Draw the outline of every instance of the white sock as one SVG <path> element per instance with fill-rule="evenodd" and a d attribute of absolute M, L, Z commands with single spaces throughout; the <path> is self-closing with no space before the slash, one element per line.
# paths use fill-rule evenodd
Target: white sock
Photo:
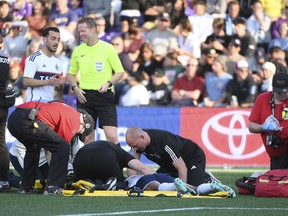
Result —
<path fill-rule="evenodd" d="M 200 194 L 207 194 L 212 193 L 214 192 L 212 188 L 211 187 L 210 183 L 204 183 L 200 185 L 197 187 L 197 193 Z"/>
<path fill-rule="evenodd" d="M 175 183 L 161 183 L 158 187 L 158 191 L 176 191 L 177 190 L 174 184 Z"/>

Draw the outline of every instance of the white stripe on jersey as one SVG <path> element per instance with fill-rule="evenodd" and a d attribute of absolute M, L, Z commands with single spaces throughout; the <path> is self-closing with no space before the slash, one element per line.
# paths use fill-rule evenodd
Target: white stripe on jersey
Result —
<path fill-rule="evenodd" d="M 165 145 L 164 149 L 170 156 L 173 162 L 177 160 L 178 159 L 175 153 L 174 152 L 169 146 Z"/>
<path fill-rule="evenodd" d="M 32 54 L 26 59 L 24 72 L 23 77 L 34 78 L 32 79 L 42 80 L 46 80 L 56 75 L 61 75 L 63 71 L 63 65 L 62 61 L 54 56 L 50 57 L 46 56 L 41 50 Z M 54 93 L 55 87 L 51 86 L 42 86 L 40 87 L 28 87 L 27 96 L 27 101 L 35 100 L 39 100 L 41 96 L 42 97 L 41 101 L 50 101 L 54 99 Z"/>

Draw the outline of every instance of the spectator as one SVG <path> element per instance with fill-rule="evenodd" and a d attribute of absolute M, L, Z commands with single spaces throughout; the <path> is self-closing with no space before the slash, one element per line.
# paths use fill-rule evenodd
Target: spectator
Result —
<path fill-rule="evenodd" d="M 256 49 L 254 56 L 249 59 L 248 60 L 249 67 L 250 71 L 252 71 L 253 74 L 258 74 L 259 72 L 261 73 L 263 63 L 264 64 L 268 57 L 266 53 L 264 48 L 262 47 L 260 47 Z"/>
<path fill-rule="evenodd" d="M 231 40 L 228 46 L 228 52 L 225 54 L 220 56 L 224 59 L 227 69 L 227 73 L 231 74 L 232 76 L 235 72 L 236 68 L 236 63 L 241 60 L 246 60 L 246 58 L 244 56 L 240 55 L 241 46 L 241 42 L 239 39 L 235 38 Z"/>
<path fill-rule="evenodd" d="M 13 16 L 13 20 L 16 21 L 22 21 L 26 19 L 26 17 L 31 15 L 32 13 L 32 3 L 28 1 L 24 0 L 15 0 L 11 5 L 11 11 Z"/>
<path fill-rule="evenodd" d="M 20 62 L 23 57 L 26 53 L 26 48 L 28 44 L 30 39 L 26 34 L 28 30 L 28 23 L 25 21 L 15 21 L 17 22 L 12 22 L 11 30 L 12 29 L 11 35 L 6 36 L 4 40 L 4 44 L 5 48 L 10 56 L 11 57 L 18 60 Z"/>
<path fill-rule="evenodd" d="M 193 4 L 193 7 L 196 13 L 188 17 L 190 22 L 191 22 L 192 28 L 193 29 L 196 36 L 200 42 L 201 43 L 205 41 L 207 37 L 213 33 L 213 25 L 212 27 L 213 22 L 213 18 L 210 14 L 206 13 L 206 2 L 203 0 L 195 0 Z"/>
<path fill-rule="evenodd" d="M 16 94 L 15 96 L 16 98 L 15 105 L 18 105 L 24 103 L 26 100 L 26 91 L 28 89 L 24 86 L 23 82 L 23 78 L 21 68 L 19 62 L 16 60 L 11 60 L 10 63 L 10 68 L 8 85 L 14 89 Z"/>
<path fill-rule="evenodd" d="M 124 75 L 120 82 L 114 85 L 115 89 L 115 96 L 116 104 L 119 104 L 119 99 L 122 94 L 126 93 L 129 88 L 129 86 L 127 82 L 127 78 L 129 77 L 132 72 L 133 68 L 133 63 L 129 56 L 130 55 L 126 52 L 124 52 L 124 43 L 123 38 L 119 35 L 120 36 L 115 36 L 111 41 L 112 44 L 115 48 L 121 62 L 123 66 L 124 70 Z"/>
<path fill-rule="evenodd" d="M 232 38 L 236 38 L 240 40 L 241 42 L 241 47 L 240 54 L 247 58 L 248 59 L 254 55 L 256 47 L 256 43 L 255 40 L 247 30 L 246 25 L 246 20 L 242 18 L 238 18 L 234 21 L 236 33 L 232 36 Z"/>
<path fill-rule="evenodd" d="M 120 102 L 118 103 L 122 106 L 139 106 L 148 105 L 149 103 L 149 99 L 150 99 L 148 91 L 144 85 L 143 86 L 142 82 L 144 79 L 144 77 L 142 73 L 140 72 L 133 72 L 127 79 L 128 83 L 130 87 L 128 91 L 123 95 L 120 98 Z"/>
<path fill-rule="evenodd" d="M 205 41 L 206 42 L 202 43 L 202 47 L 207 47 L 212 48 L 216 50 L 218 54 L 222 54 L 227 52 L 227 48 L 230 40 L 230 36 L 226 35 L 225 30 L 225 22 L 223 18 L 215 18 L 213 22 L 213 34 L 209 35 Z"/>
<path fill-rule="evenodd" d="M 238 18 L 239 18 L 240 9 L 240 5 L 238 0 L 231 0 L 228 4 L 228 12 L 225 18 L 225 31 L 228 36 L 231 36 L 235 34 L 234 23 L 235 19 Z"/>
<path fill-rule="evenodd" d="M 203 48 L 201 52 L 201 57 L 200 55 L 199 63 L 198 67 L 197 74 L 198 75 L 204 78 L 205 77 L 207 73 L 212 71 L 212 65 L 215 59 L 218 55 L 215 49 L 207 48 Z"/>
<path fill-rule="evenodd" d="M 272 21 L 274 21 L 281 16 L 281 12 L 284 7 L 285 7 L 286 3 L 286 1 L 275 1 L 265 0 L 261 0 L 261 2 L 262 2 L 265 14 L 266 14 L 270 17 Z"/>
<path fill-rule="evenodd" d="M 204 79 L 196 74 L 198 67 L 198 62 L 196 58 L 191 58 L 185 68 L 185 72 L 183 76 L 176 79 L 174 85 L 173 84 L 172 97 L 172 104 L 176 105 L 185 106 L 197 106 L 201 99 L 202 94 L 204 90 Z"/>
<path fill-rule="evenodd" d="M 240 7 L 240 17 L 242 17 L 246 19 L 252 15 L 253 11 L 252 12 L 252 7 L 253 1 L 249 0 L 248 1 L 246 0 L 237 0 L 235 1 L 239 1 Z"/>
<path fill-rule="evenodd" d="M 281 47 L 275 46 L 273 48 L 272 46 L 269 52 L 269 61 L 270 61 L 275 64 L 276 68 L 276 71 L 279 72 L 287 73 L 286 53 L 285 52 Z"/>
<path fill-rule="evenodd" d="M 83 17 L 84 16 L 84 12 L 83 3 L 84 0 L 69 0 L 69 5 L 68 5 L 70 9 L 76 13 L 79 19 Z"/>
<path fill-rule="evenodd" d="M 199 104 L 200 107 L 204 106 L 207 107 L 222 107 L 224 106 L 225 92 L 227 85 L 228 81 L 232 79 L 232 75 L 226 73 L 227 69 L 225 62 L 223 58 L 224 57 L 218 56 L 213 63 L 212 68 L 213 72 L 210 72 L 206 75 L 205 80 L 205 84 L 206 96 L 203 100 L 203 103 Z"/>
<path fill-rule="evenodd" d="M 174 0 L 173 3 L 171 10 L 172 11 L 169 11 L 171 22 L 171 29 L 175 29 L 182 19 L 187 19 L 187 15 L 185 14 L 185 10 L 187 7 L 187 0 Z"/>
<path fill-rule="evenodd" d="M 253 13 L 247 20 L 246 25 L 247 23 L 247 31 L 252 35 L 255 40 L 256 44 L 257 42 L 257 47 L 263 47 L 266 51 L 268 43 L 271 39 L 271 31 L 270 27 L 271 25 L 271 21 L 270 17 L 265 14 L 264 11 L 263 6 L 260 0 L 255 0 L 252 7 Z"/>
<path fill-rule="evenodd" d="M 69 9 L 68 4 L 68 0 L 57 0 L 55 1 L 56 5 L 57 9 L 56 9 L 50 13 L 48 20 L 48 25 L 51 25 L 51 23 L 55 23 L 56 25 L 56 27 L 65 29 L 65 30 L 74 35 L 77 25 L 78 18 L 77 14 L 73 11 Z M 62 33 L 61 36 L 62 38 Z"/>
<path fill-rule="evenodd" d="M 149 104 L 151 105 L 158 106 L 162 106 L 169 105 L 171 101 L 171 94 L 169 89 L 167 85 L 164 80 L 165 78 L 165 74 L 164 70 L 158 68 L 154 71 L 156 72 L 151 76 L 152 80 L 148 86 L 147 85 L 147 89 L 148 91 L 150 96 L 150 100 Z"/>
<path fill-rule="evenodd" d="M 26 17 L 26 21 L 28 22 L 29 28 L 29 32 L 31 35 L 31 37 L 38 38 L 40 38 L 42 35 L 43 31 L 47 24 L 48 18 L 48 9 L 46 6 L 46 2 L 43 0 L 37 0 L 34 5 L 34 7 L 31 15 Z"/>
<path fill-rule="evenodd" d="M 123 34 L 122 36 L 124 40 L 124 51 L 128 53 L 131 59 L 131 60 L 135 61 L 138 57 L 140 53 L 140 51 L 139 51 L 145 40 L 143 36 L 142 31 L 140 27 L 135 25 L 131 25 L 128 30 L 128 32 Z"/>
<path fill-rule="evenodd" d="M 9 2 L 5 1 L 6 0 L 1 0 L 0 3 L 0 28 L 2 29 L 6 29 L 6 35 L 9 31 L 9 27 L 8 29 L 6 25 L 7 22 L 11 22 L 13 21 L 13 17 L 11 13 L 9 13 L 10 11 L 10 6 Z"/>
<path fill-rule="evenodd" d="M 20 62 L 20 65 L 22 73 L 24 73 L 25 65 L 25 64 L 27 57 L 39 50 L 40 50 L 40 38 L 36 39 L 32 39 L 29 44 L 26 48 L 26 52 L 25 57 L 24 55 Z"/>
<path fill-rule="evenodd" d="M 159 22 L 156 29 L 152 30 L 146 34 L 146 42 L 150 43 L 152 45 L 154 53 L 159 56 L 162 57 L 166 56 L 168 52 L 172 49 L 174 49 L 178 48 L 177 37 L 175 33 L 169 28 L 170 26 L 170 18 L 169 14 L 165 12 L 159 18 Z"/>
<path fill-rule="evenodd" d="M 96 0 L 98 1 L 92 0 L 83 0 L 84 10 L 84 17 L 88 17 L 87 16 L 94 18 L 104 17 L 104 18 L 106 21 L 107 29 L 110 29 L 110 26 L 111 0 Z"/>
<path fill-rule="evenodd" d="M 146 42 L 141 46 L 139 56 L 136 60 L 133 66 L 133 70 L 134 72 L 139 71 L 144 72 L 144 79 L 146 80 L 145 85 L 146 85 L 149 83 L 151 76 L 155 71 L 156 68 L 162 68 L 162 62 L 157 60 L 155 57 L 153 49 L 151 44 Z"/>
<path fill-rule="evenodd" d="M 182 65 L 178 60 L 177 58 L 178 56 L 176 52 L 171 52 L 167 54 L 168 55 L 164 58 L 163 65 L 163 69 L 165 73 L 165 77 L 167 77 L 167 83 L 165 82 L 168 86 L 169 90 L 173 90 L 172 89 L 175 79 L 183 74 L 184 69 Z"/>
<path fill-rule="evenodd" d="M 272 37 L 275 38 L 279 38 L 280 36 L 280 31 L 278 30 L 280 30 L 279 26 L 280 28 L 281 23 L 285 22 L 288 23 L 288 1 L 285 6 L 282 10 L 281 16 L 274 22 L 272 22 Z"/>
<path fill-rule="evenodd" d="M 141 12 L 144 11 L 145 5 L 145 0 L 136 0 L 138 1 L 132 0 L 122 0 L 121 10 L 120 12 L 121 28 L 121 32 L 125 33 L 128 32 L 129 28 L 129 26 L 134 25 L 138 25 L 140 21 L 141 16 Z"/>
<path fill-rule="evenodd" d="M 191 22 L 187 19 L 182 19 L 178 25 L 180 33 L 178 37 L 178 42 L 179 48 L 174 49 L 178 54 L 179 55 L 178 59 L 180 60 L 181 58 L 181 64 L 186 65 L 188 60 L 192 57 L 199 58 L 201 53 L 200 46 L 200 42 L 193 32 L 192 29 Z"/>
<path fill-rule="evenodd" d="M 266 62 L 262 65 L 263 75 L 263 80 L 261 86 L 260 93 L 266 92 L 268 91 L 272 91 L 272 81 L 273 77 L 276 72 L 276 66 L 271 62 Z"/>
<path fill-rule="evenodd" d="M 236 71 L 234 75 L 233 74 L 233 79 L 228 82 L 226 89 L 226 101 L 230 107 L 252 107 L 255 99 L 257 95 L 257 84 L 255 83 L 251 73 L 248 67 L 249 67 L 248 62 L 244 60 L 241 60 L 237 62 L 236 67 Z"/>
<path fill-rule="evenodd" d="M 217 18 L 224 18 L 226 13 L 227 7 L 227 0 L 207 0 L 206 6 L 207 6 L 206 12 L 212 15 L 214 19 Z"/>
<path fill-rule="evenodd" d="M 271 47 L 277 46 L 282 48 L 285 52 L 288 52 L 288 22 L 282 22 L 279 27 L 280 37 L 276 38 L 271 41 L 270 41 L 269 45 L 269 49 L 270 51 Z"/>
<path fill-rule="evenodd" d="M 106 20 L 102 17 L 100 17 L 96 19 L 97 28 L 97 32 L 98 38 L 106 42 L 111 42 L 111 38 L 112 38 L 110 34 L 106 31 Z"/>

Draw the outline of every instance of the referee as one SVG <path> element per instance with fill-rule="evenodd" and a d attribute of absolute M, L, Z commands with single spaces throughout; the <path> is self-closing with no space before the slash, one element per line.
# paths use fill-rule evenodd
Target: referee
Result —
<path fill-rule="evenodd" d="M 77 27 L 80 39 L 84 42 L 75 48 L 72 54 L 69 71 L 70 77 L 70 84 L 77 98 L 77 107 L 86 110 L 94 119 L 96 123 L 99 118 L 99 127 L 103 129 L 107 140 L 113 143 L 119 144 L 117 132 L 117 117 L 115 97 L 114 93 L 112 90 L 114 85 L 120 81 L 124 74 L 124 70 L 117 53 L 113 45 L 98 39 L 97 34 L 97 28 L 96 21 L 90 17 L 84 17 L 78 21 Z M 95 130 L 86 140 L 85 144 L 95 140 Z M 77 78 L 78 70 L 80 76 L 79 87 L 77 83 Z"/>

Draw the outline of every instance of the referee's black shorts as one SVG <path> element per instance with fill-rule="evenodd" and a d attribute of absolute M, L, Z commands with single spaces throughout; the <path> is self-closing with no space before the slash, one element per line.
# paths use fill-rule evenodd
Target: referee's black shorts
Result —
<path fill-rule="evenodd" d="M 101 128 L 104 126 L 113 126 L 117 127 L 117 113 L 116 106 L 115 97 L 114 93 L 110 90 L 104 93 L 100 93 L 99 91 L 95 90 L 83 90 L 87 94 L 83 95 L 86 97 L 87 101 L 86 103 L 82 104 L 77 100 L 77 108 L 80 108 L 86 110 L 94 119 L 96 124 L 98 118 L 99 122 L 99 127 Z"/>

